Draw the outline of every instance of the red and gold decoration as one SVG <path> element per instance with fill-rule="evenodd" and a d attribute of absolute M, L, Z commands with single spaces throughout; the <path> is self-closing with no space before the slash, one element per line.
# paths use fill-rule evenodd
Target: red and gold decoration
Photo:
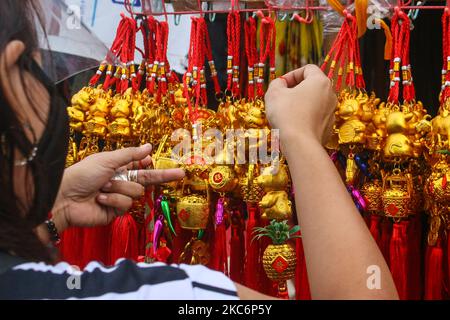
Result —
<path fill-rule="evenodd" d="M 318 53 L 309 46 L 310 37 L 314 37 L 315 47 L 322 49 L 320 22 L 306 1 L 306 13 L 287 15 L 269 10 L 243 14 L 237 1 L 233 1 L 227 17 L 227 57 L 221 57 L 226 64 L 225 83 L 221 86 L 220 73 L 214 60 L 208 25 L 202 14 L 192 17 L 187 69 L 181 78 L 171 69 L 167 56 L 169 33 L 167 20 L 141 14 L 135 18 L 122 15 L 110 52 L 88 84 L 73 96 L 68 109 L 71 133 L 67 167 L 97 152 L 151 143 L 154 147 L 152 169 L 184 168 L 186 176 L 182 181 L 166 183 L 148 191 L 128 212 L 119 214 L 111 225 L 100 228 L 67 230 L 62 237 L 61 252 L 65 261 L 82 267 L 94 259 L 109 265 L 122 257 L 148 262 L 202 264 L 229 275 L 232 280 L 269 295 L 288 298 L 287 282 L 295 278 L 296 298 L 310 299 L 304 254 L 298 226 L 288 165 L 277 147 L 277 137 L 273 134 L 265 115 L 264 94 L 268 84 L 276 75 L 275 67 L 283 64 L 280 55 L 285 52 L 291 61 L 279 69 L 301 64 L 302 59 L 318 60 Z M 387 261 L 402 299 L 445 299 L 448 295 L 450 176 L 450 10 L 445 8 L 443 16 L 443 64 L 439 114 L 433 120 L 416 97 L 410 62 L 411 18 L 398 7 L 394 9 L 389 29 L 384 21 L 378 20 L 386 35 L 385 59 L 390 60 L 390 90 L 386 101 L 366 91 L 359 44 L 367 29 L 364 1 L 355 1 L 355 12 L 351 12 L 336 0 L 329 1 L 343 18 L 343 23 L 321 67 L 333 81 L 338 95 L 333 136 L 326 146 L 350 194 Z M 252 158 L 265 143 L 268 162 Z M 300 22 L 315 28 L 285 28 L 279 24 Z M 217 111 L 211 107 L 207 91 L 213 92 L 218 102 Z M 297 42 L 287 43 L 280 36 L 280 30 Z M 221 132 L 223 138 L 229 130 L 236 135 L 220 140 L 216 133 Z M 423 216 L 428 219 L 427 230 L 423 225 Z M 426 253 L 422 254 L 422 244 L 426 244 Z M 136 47 L 136 38 L 144 41 Z"/>
<path fill-rule="evenodd" d="M 301 237 L 296 233 L 300 230 L 298 226 L 290 228 L 287 220 L 279 221 L 273 220 L 265 227 L 258 227 L 254 229 L 255 236 L 254 236 L 253 240 L 258 240 L 263 237 L 267 237 L 271 239 L 272 243 L 265 248 L 263 255 L 263 262 L 264 270 L 269 278 L 270 279 L 278 283 L 279 296 L 287 299 L 288 298 L 286 281 L 295 278 L 296 260 L 296 254 L 292 246 L 287 243 L 288 240 Z"/>

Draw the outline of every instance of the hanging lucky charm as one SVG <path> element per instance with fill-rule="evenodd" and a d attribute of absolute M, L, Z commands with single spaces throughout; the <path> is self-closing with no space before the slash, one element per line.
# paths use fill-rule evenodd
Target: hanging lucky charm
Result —
<path fill-rule="evenodd" d="M 442 85 L 440 95 L 440 107 L 437 116 L 431 120 L 432 129 L 428 136 L 426 145 L 428 152 L 426 155 L 431 171 L 425 182 L 424 192 L 427 209 L 429 216 L 429 226 L 427 238 L 427 243 L 431 248 L 436 247 L 437 243 L 450 228 L 449 211 L 450 213 L 450 186 L 448 185 L 450 177 L 449 153 L 450 147 L 450 46 L 448 39 L 450 32 L 450 11 L 445 9 L 442 17 L 443 35 L 443 52 Z"/>
<path fill-rule="evenodd" d="M 382 153 L 383 159 L 386 163 L 386 168 L 383 173 L 383 195 L 384 211 L 387 217 L 398 219 L 407 217 L 416 213 L 420 210 L 421 200 L 420 179 L 421 157 L 425 143 L 425 137 L 431 129 L 430 119 L 421 102 L 415 102 L 415 94 L 409 59 L 409 41 L 410 23 L 409 18 L 401 11 L 397 11 L 397 22 L 401 19 L 402 23 L 393 24 L 393 30 L 398 34 L 402 34 L 406 42 L 404 46 L 395 45 L 393 49 L 393 58 L 391 62 L 391 85 L 389 97 L 389 102 L 385 105 L 386 110 L 382 129 L 385 130 Z M 399 104 L 400 82 L 403 86 L 403 104 Z"/>
<path fill-rule="evenodd" d="M 367 199 L 376 198 L 380 195 L 371 194 L 363 195 L 362 191 L 377 191 L 367 185 L 373 183 L 369 159 L 376 160 L 379 149 L 379 139 L 373 122 L 380 99 L 376 98 L 374 92 L 370 95 L 366 93 L 360 58 L 358 36 L 358 26 L 356 18 L 348 12 L 338 35 L 322 66 L 323 71 L 328 70 L 328 77 L 336 80 L 336 90 L 340 91 L 338 95 L 338 102 L 335 114 L 334 134 L 326 146 L 332 151 L 332 158 L 337 164 L 342 174 L 348 189 L 358 209 L 363 213 L 367 208 Z M 345 78 L 345 88 L 341 90 L 341 88 Z M 337 68 L 337 76 L 335 73 Z"/>

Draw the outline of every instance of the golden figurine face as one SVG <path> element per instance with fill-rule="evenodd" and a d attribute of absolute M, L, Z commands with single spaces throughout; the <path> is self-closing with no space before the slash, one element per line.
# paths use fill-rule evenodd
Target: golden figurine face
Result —
<path fill-rule="evenodd" d="M 89 110 L 90 105 L 94 102 L 95 99 L 91 88 L 86 87 L 82 89 L 72 97 L 71 102 L 72 107 L 85 111 L 85 112 Z"/>
<path fill-rule="evenodd" d="M 406 128 L 406 118 L 404 113 L 399 111 L 396 111 L 391 113 L 387 116 L 386 125 L 387 132 L 390 134 L 393 133 L 402 133 Z"/>
<path fill-rule="evenodd" d="M 112 117 L 115 118 L 127 118 L 130 114 L 130 109 L 132 102 L 132 100 L 127 97 L 118 96 L 120 97 L 114 97 L 113 106 L 110 112 Z"/>
<path fill-rule="evenodd" d="M 110 107 L 111 102 L 111 98 L 102 97 L 98 97 L 93 105 L 90 106 L 89 113 L 89 117 L 105 117 L 108 115 Z"/>
<path fill-rule="evenodd" d="M 130 137 L 131 132 L 130 131 L 130 122 L 128 119 L 124 118 L 116 118 L 113 122 L 108 125 L 108 128 L 110 136 L 116 138 L 123 138 Z"/>
<path fill-rule="evenodd" d="M 256 183 L 263 188 L 266 193 L 259 203 L 262 213 L 261 218 L 269 220 L 275 219 L 278 220 L 282 220 L 289 219 L 292 215 L 292 204 L 288 197 L 286 190 L 289 183 L 289 177 L 286 165 L 280 164 L 277 172 L 273 172 L 270 167 L 264 168 L 262 172 L 255 180 Z"/>
<path fill-rule="evenodd" d="M 263 169 L 262 173 L 256 178 L 256 183 L 263 187 L 266 192 L 278 190 L 282 190 L 286 189 L 289 184 L 289 177 L 287 167 L 286 165 L 280 164 L 278 169 L 276 173 L 274 174 L 271 167 L 267 167 Z"/>
<path fill-rule="evenodd" d="M 270 191 L 263 197 L 259 203 L 259 207 L 260 207 L 262 211 L 261 218 L 265 220 L 271 220 L 275 219 L 280 221 L 283 220 L 290 219 L 292 215 L 292 205 L 289 199 L 286 191 Z"/>
<path fill-rule="evenodd" d="M 347 98 L 341 103 L 339 103 L 337 115 L 344 120 L 348 120 L 350 117 L 357 116 L 360 111 L 361 111 L 360 104 L 356 99 L 351 99 Z"/>
<path fill-rule="evenodd" d="M 94 116 L 88 121 L 84 123 L 84 125 L 86 133 L 96 135 L 100 137 L 105 137 L 107 132 L 107 122 L 105 118 L 104 117 Z"/>
<path fill-rule="evenodd" d="M 412 144 L 409 138 L 405 135 L 401 133 L 393 133 L 395 134 L 390 134 L 386 140 L 385 146 L 383 152 L 385 158 L 404 157 L 409 157 L 413 156 L 413 149 Z"/>
<path fill-rule="evenodd" d="M 344 122 L 338 129 L 338 139 L 339 144 L 351 144 L 364 143 L 366 138 L 365 133 L 366 129 L 366 125 L 358 119 L 353 119 Z"/>
<path fill-rule="evenodd" d="M 247 128 L 261 128 L 265 126 L 266 126 L 267 122 L 265 115 L 264 109 L 263 108 L 260 104 L 254 103 L 247 103 L 245 107 L 244 108 L 245 111 L 241 112 L 240 114 Z"/>
<path fill-rule="evenodd" d="M 67 110 L 69 117 L 70 121 L 69 124 L 72 129 L 78 132 L 81 132 L 83 128 L 83 123 L 85 119 L 85 113 L 79 109 L 74 107 L 68 107 Z"/>

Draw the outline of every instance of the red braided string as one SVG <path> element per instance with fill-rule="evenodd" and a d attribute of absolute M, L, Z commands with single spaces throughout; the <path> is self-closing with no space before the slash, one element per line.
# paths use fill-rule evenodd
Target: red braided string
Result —
<path fill-rule="evenodd" d="M 341 41 L 343 37 L 343 33 L 345 33 L 344 25 L 342 25 L 327 55 L 328 58 L 324 61 L 321 67 L 321 68 L 324 73 L 331 59 L 332 54 L 333 55 L 340 45 Z M 344 22 L 345 23 L 346 23 L 345 19 Z"/>
<path fill-rule="evenodd" d="M 396 66 L 400 65 L 401 59 L 401 44 L 402 30 L 399 21 L 400 15 L 397 9 L 394 14 L 393 18 L 391 22 L 391 30 L 393 37 L 393 54 L 391 60 L 391 81 L 389 95 L 388 99 L 390 103 L 399 104 L 400 77 L 399 69 L 398 71 Z"/>
<path fill-rule="evenodd" d="M 257 60 L 256 37 L 256 32 L 257 32 L 255 19 L 253 17 L 249 17 L 249 19 L 245 23 L 244 27 L 245 35 L 245 49 L 247 58 L 248 68 L 248 79 L 247 96 L 249 100 L 253 100 L 255 96 L 255 72 Z"/>
<path fill-rule="evenodd" d="M 126 31 L 125 25 L 127 20 L 123 14 L 116 31 L 116 35 L 112 45 L 111 45 L 109 53 L 105 56 L 105 62 L 110 65 L 116 62 L 115 60 L 118 54 L 120 54 L 121 47 L 124 40 L 124 36 Z M 97 84 L 103 73 L 104 69 L 101 65 L 95 75 L 90 79 L 89 84 L 94 87 Z M 113 69 L 112 67 L 108 67 L 107 74 L 104 83 L 104 88 L 107 90 L 110 86 Z"/>
<path fill-rule="evenodd" d="M 448 37 L 450 36 L 450 8 L 446 7 L 444 11 L 442 18 L 443 32 L 443 56 L 442 79 L 442 86 L 441 99 L 441 103 L 444 103 L 446 99 L 450 97 L 450 55 L 450 41 Z"/>
<path fill-rule="evenodd" d="M 270 78 L 270 81 L 274 80 L 276 76 L 276 58 L 275 60 L 276 52 L 276 30 L 275 21 L 271 19 L 271 35 L 270 40 L 271 38 L 269 57 Z"/>
<path fill-rule="evenodd" d="M 264 94 L 264 90 L 263 86 L 264 82 L 264 75 L 265 63 L 270 53 L 271 47 L 272 38 L 271 37 L 273 25 L 271 17 L 264 17 L 262 21 L 260 29 L 260 37 L 259 41 L 260 45 L 260 52 L 258 68 L 257 87 L 257 96 L 261 98 Z"/>
<path fill-rule="evenodd" d="M 227 19 L 227 46 L 228 50 L 227 63 L 227 91 L 231 92 L 232 90 L 233 65 L 233 61 L 234 57 L 233 58 L 234 51 L 233 44 L 233 40 L 234 22 L 235 22 L 233 13 L 229 13 Z"/>
<path fill-rule="evenodd" d="M 199 18 L 198 35 L 198 57 L 197 62 L 198 60 L 199 76 L 199 91 L 200 89 L 198 100 L 198 104 L 203 105 L 207 105 L 206 77 L 205 76 L 205 59 L 207 58 L 206 49 L 206 35 L 205 31 L 207 28 L 205 19 L 202 17 Z"/>
<path fill-rule="evenodd" d="M 211 44 L 209 32 L 206 23 L 204 23 L 204 31 L 203 29 L 205 40 L 205 47 L 206 55 L 208 62 L 210 66 L 211 76 L 214 86 L 214 88 L 216 95 L 220 94 L 221 90 L 218 78 L 218 76 L 213 57 Z"/>
<path fill-rule="evenodd" d="M 184 96 L 187 100 L 188 108 L 190 118 L 192 122 L 193 117 L 193 113 L 191 99 L 189 93 L 189 89 L 191 85 L 193 78 L 194 54 L 195 46 L 196 28 L 197 24 L 197 18 L 192 16 L 191 21 L 190 42 L 188 54 L 188 65 L 186 73 L 183 76 L 183 92 Z"/>
<path fill-rule="evenodd" d="M 233 84 L 232 88 L 233 96 L 238 97 L 240 96 L 240 53 L 241 55 L 240 48 L 240 42 L 241 28 L 240 15 L 238 11 L 234 11 L 232 14 L 234 18 L 233 32 L 232 37 L 233 35 L 232 47 L 233 45 Z"/>

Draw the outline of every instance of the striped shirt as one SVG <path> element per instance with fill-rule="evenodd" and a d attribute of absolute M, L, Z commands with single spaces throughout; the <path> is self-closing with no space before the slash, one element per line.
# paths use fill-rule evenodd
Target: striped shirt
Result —
<path fill-rule="evenodd" d="M 83 299 L 98 300 L 147 300 L 151 299 L 160 300 L 219 300 L 238 299 L 235 286 L 232 281 L 223 274 L 199 265 L 168 265 L 161 263 L 146 264 L 142 263 L 135 263 L 129 260 L 121 259 L 113 267 L 106 267 L 97 262 L 90 262 L 83 271 L 78 271 L 68 264 L 63 262 L 53 266 L 42 263 L 21 263 L 10 268 L 0 274 L 0 299 L 63 299 L 79 300 Z"/>

